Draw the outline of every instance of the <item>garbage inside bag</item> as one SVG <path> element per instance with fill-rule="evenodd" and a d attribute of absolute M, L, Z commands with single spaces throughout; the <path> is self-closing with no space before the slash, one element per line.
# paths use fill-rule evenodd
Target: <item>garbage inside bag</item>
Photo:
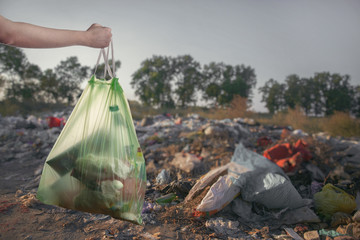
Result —
<path fill-rule="evenodd" d="M 108 135 L 107 132 L 102 129 L 96 131 L 89 136 L 80 138 L 78 141 L 68 148 L 60 152 L 56 149 L 52 150 L 54 151 L 47 161 L 47 162 L 58 174 L 63 175 L 67 173 L 73 169 L 76 161 L 81 151 L 84 151 L 83 147 L 84 147 L 86 141 L 86 147 L 91 149 L 95 152 L 100 152 L 104 150 L 104 146 L 110 146 L 111 142 L 117 141 L 114 139 L 110 139 L 114 135 Z M 99 139 L 103 140 L 100 143 Z"/>
<path fill-rule="evenodd" d="M 350 214 L 356 209 L 356 203 L 355 198 L 351 195 L 329 183 L 322 188 L 322 190 L 314 195 L 315 206 L 318 212 L 328 219 L 331 219 L 332 215 L 337 212 L 342 212 Z"/>
<path fill-rule="evenodd" d="M 203 216 L 209 216 L 215 214 L 221 210 L 240 194 L 240 188 L 234 184 L 231 176 L 226 175 L 220 177 L 217 182 L 213 184 L 206 195 L 201 202 L 197 207 L 195 213 L 194 211 L 194 216 L 198 217 Z"/>
<path fill-rule="evenodd" d="M 103 156 L 92 154 L 88 154 L 83 157 L 79 157 L 76 161 L 71 175 L 78 179 L 89 188 L 96 188 L 102 181 L 109 180 L 113 181 L 116 180 L 122 180 L 121 176 L 126 176 L 131 175 L 132 167 L 128 162 L 117 159 L 112 159 L 112 156 Z"/>
<path fill-rule="evenodd" d="M 277 209 L 288 208 L 293 209 L 305 206 L 307 202 L 300 195 L 292 184 L 290 180 L 280 167 L 257 153 L 247 149 L 240 143 L 236 148 L 233 156 L 231 162 L 236 163 L 229 170 L 229 175 L 235 178 L 234 184 L 240 187 L 242 199 L 249 202 L 258 202 L 270 209 Z"/>
<path fill-rule="evenodd" d="M 107 214 L 113 217 L 133 222 L 142 225 L 141 211 L 143 206 L 146 184 L 145 161 L 138 142 L 128 104 L 117 78 L 110 80 L 100 80 L 93 76 L 86 87 L 46 160 L 37 193 L 37 198 L 44 203 L 87 212 Z"/>

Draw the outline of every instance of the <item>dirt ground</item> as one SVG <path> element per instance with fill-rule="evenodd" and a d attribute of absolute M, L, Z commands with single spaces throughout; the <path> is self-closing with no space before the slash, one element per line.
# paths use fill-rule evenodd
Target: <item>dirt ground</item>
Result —
<path fill-rule="evenodd" d="M 197 239 L 212 239 L 216 237 L 215 233 L 205 228 L 205 223 L 206 219 L 197 219 L 192 217 L 192 209 L 197 206 L 185 206 L 182 204 L 164 206 L 152 214 L 148 214 L 145 224 L 141 226 L 112 218 L 106 215 L 86 213 L 43 204 L 36 199 L 36 193 L 40 177 L 40 173 L 44 163 L 44 158 L 38 158 L 37 153 L 30 151 L 25 161 L 20 158 L 15 158 L 9 161 L 0 161 L 0 239 L 94 239 Z M 154 192 L 154 188 L 150 187 L 147 191 L 146 198 Z M 153 180 L 154 176 L 150 171 L 148 175 L 149 180 Z M 172 151 L 177 150 L 170 147 L 167 151 Z M 168 167 L 165 162 L 161 167 Z M 191 181 L 194 183 L 196 178 Z"/>
<path fill-rule="evenodd" d="M 118 220 L 106 215 L 86 213 L 43 204 L 36 199 L 36 193 L 44 163 L 44 156 L 39 157 L 36 151 L 29 151 L 29 155 L 25 158 L 16 158 L 6 161 L 0 161 L 0 239 L 86 239 L 90 240 L 105 239 L 215 239 L 228 239 L 227 236 L 218 235 L 213 231 L 205 227 L 206 218 L 194 218 L 191 214 L 206 192 L 200 195 L 193 201 L 185 205 L 180 201 L 175 205 L 163 206 L 158 210 L 146 215 L 143 226 L 136 225 L 125 221 Z M 222 147 L 214 147 L 211 152 L 217 156 L 210 161 L 198 172 L 182 176 L 171 176 L 178 182 L 181 177 L 186 181 L 189 190 L 199 177 L 212 168 L 229 162 L 234 149 L 228 145 L 218 142 Z M 171 169 L 167 161 L 159 161 L 148 164 L 147 169 L 148 180 L 154 182 L 158 169 Z M 162 191 L 165 195 L 166 190 L 153 185 L 147 188 L 145 199 L 154 202 L 154 192 Z M 163 156 L 158 158 L 168 157 L 183 147 L 172 145 L 161 150 Z M 199 142 L 193 141 L 192 149 L 197 149 Z M 224 217 L 226 213 L 222 212 L 217 215 Z M 243 229 L 250 232 L 250 228 Z"/>
<path fill-rule="evenodd" d="M 7 162 L 1 162 L 0 167 L 0 235 L 0 239 L 92 239 L 202 239 L 209 239 L 208 235 L 212 233 L 205 230 L 201 221 L 185 217 L 182 212 L 175 218 L 170 217 L 169 211 L 172 212 L 176 211 L 175 207 L 164 208 L 157 213 L 154 220 L 155 224 L 148 224 L 141 226 L 115 219 L 105 215 L 97 214 L 91 214 L 80 212 L 43 204 L 34 198 L 36 194 L 35 190 L 38 183 L 39 179 L 34 179 L 34 173 L 39 167 L 43 165 L 43 161 L 34 159 L 32 162 L 23 162 L 20 160 L 15 160 Z M 180 232 L 186 226 L 186 231 Z"/>

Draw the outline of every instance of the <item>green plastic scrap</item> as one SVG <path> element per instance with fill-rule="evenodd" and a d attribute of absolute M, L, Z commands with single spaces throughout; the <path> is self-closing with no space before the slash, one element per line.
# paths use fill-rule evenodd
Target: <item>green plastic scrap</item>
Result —
<path fill-rule="evenodd" d="M 320 230 L 319 231 L 319 235 L 323 235 L 333 237 L 342 236 L 346 236 L 343 234 L 341 234 L 334 230 L 328 230 L 322 229 Z"/>
<path fill-rule="evenodd" d="M 177 198 L 176 194 L 172 193 L 171 193 L 169 194 L 168 194 L 158 198 L 155 200 L 158 204 L 163 205 L 169 203 L 170 203 Z"/>

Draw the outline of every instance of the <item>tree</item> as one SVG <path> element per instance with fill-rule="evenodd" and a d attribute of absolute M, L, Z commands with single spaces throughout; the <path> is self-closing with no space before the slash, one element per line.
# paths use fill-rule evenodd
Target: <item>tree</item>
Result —
<path fill-rule="evenodd" d="M 360 85 L 358 85 L 353 88 L 354 96 L 354 104 L 351 112 L 357 117 L 360 117 Z"/>
<path fill-rule="evenodd" d="M 88 73 L 90 68 L 87 66 L 83 66 L 78 62 L 78 58 L 74 56 L 67 58 L 65 61 L 61 61 L 55 68 L 54 74 L 55 73 L 58 84 L 58 98 L 61 102 L 69 104 L 73 104 L 76 97 L 81 93 L 80 84 L 88 77 Z"/>
<path fill-rule="evenodd" d="M 312 102 L 313 100 L 312 106 L 312 110 L 315 115 L 316 116 L 320 116 L 324 114 L 326 108 L 325 103 L 325 90 L 326 92 L 328 74 L 324 73 L 316 73 L 314 77 L 310 79 L 312 87 Z"/>
<path fill-rule="evenodd" d="M 220 101 L 220 96 L 222 91 L 221 87 L 222 81 L 222 75 L 223 63 L 218 63 L 212 62 L 204 66 L 202 74 L 203 78 L 203 84 L 204 88 L 203 93 L 203 99 L 206 101 L 210 102 L 214 105 Z"/>
<path fill-rule="evenodd" d="M 96 70 L 96 78 L 98 79 L 102 79 L 104 78 L 105 64 L 103 63 L 101 64 L 99 64 Z M 118 61 L 115 61 L 115 72 L 121 67 L 121 63 L 118 59 Z M 112 69 L 112 59 L 108 61 L 109 65 L 109 67 L 110 65 Z M 95 71 L 95 67 L 91 69 L 91 72 L 94 73 Z"/>
<path fill-rule="evenodd" d="M 252 90 L 256 85 L 257 82 L 256 77 L 255 70 L 249 66 L 246 66 L 242 64 L 243 65 L 236 65 L 235 68 L 235 73 L 237 77 L 235 80 L 241 84 L 236 84 L 240 87 L 241 85 L 241 89 L 239 92 L 241 97 L 249 99 L 252 95 Z"/>
<path fill-rule="evenodd" d="M 314 99 L 313 101 L 315 93 L 314 92 L 314 84 L 312 80 L 312 78 L 301 78 L 300 81 L 299 91 L 300 99 L 300 105 L 303 109 L 306 115 L 308 115 L 311 113 L 313 105 Z"/>
<path fill-rule="evenodd" d="M 315 88 L 314 97 L 314 101 L 316 105 L 315 110 L 315 114 L 324 113 L 326 115 L 330 115 L 337 111 L 350 111 L 353 106 L 354 93 L 355 95 L 354 88 L 350 84 L 350 76 L 346 75 L 342 76 L 338 74 L 331 74 L 328 72 L 322 72 L 320 73 L 315 73 L 314 80 L 314 90 Z"/>
<path fill-rule="evenodd" d="M 281 84 L 276 81 L 277 80 L 271 79 L 266 82 L 264 86 L 259 88 L 259 92 L 262 93 L 262 98 L 261 102 L 265 102 L 265 106 L 271 114 L 272 114 L 280 110 L 282 110 L 286 109 L 286 106 L 284 96 L 285 88 L 286 88 L 285 84 Z"/>
<path fill-rule="evenodd" d="M 14 76 L 14 75 L 22 77 L 24 75 L 25 71 L 29 64 L 27 58 L 21 49 L 1 44 L 0 45 L 0 74 L 4 74 L 5 73 L 10 76 Z"/>
<path fill-rule="evenodd" d="M 5 81 L 5 77 L 4 77 L 0 75 L 0 87 L 3 88 Z"/>
<path fill-rule="evenodd" d="M 184 56 L 179 56 L 175 58 L 172 58 L 172 62 L 171 67 L 174 69 L 171 71 L 173 74 L 173 78 L 175 82 L 176 88 L 174 92 L 177 97 L 180 107 L 184 108 L 190 104 L 196 104 L 196 91 L 201 85 L 202 76 L 200 70 L 200 64 L 193 59 L 190 55 L 182 55 Z"/>
<path fill-rule="evenodd" d="M 43 100 L 43 102 L 50 103 L 55 103 L 60 102 L 60 94 L 58 90 L 60 84 L 57 78 L 57 76 L 52 69 L 48 69 L 46 70 L 45 70 L 40 78 L 40 87 L 41 91 L 40 94 Z"/>
<path fill-rule="evenodd" d="M 27 105 L 32 104 L 37 101 L 37 92 L 39 91 L 39 87 L 37 83 L 37 79 L 42 75 L 40 68 L 36 65 L 29 63 L 27 58 L 21 49 L 4 45 L 0 45 L 0 69 L 2 84 L 5 85 L 5 97 L 9 100 L 14 103 L 20 102 Z"/>
<path fill-rule="evenodd" d="M 205 100 L 214 99 L 213 102 L 213 104 L 215 104 L 220 101 L 219 96 L 220 98 L 221 90 L 221 86 L 216 83 L 209 83 L 205 89 L 204 94 L 204 98 Z"/>
<path fill-rule="evenodd" d="M 220 105 L 228 105 L 236 95 L 249 99 L 252 93 L 252 89 L 256 84 L 256 78 L 255 71 L 249 66 L 239 65 L 233 66 L 222 63 L 215 63 L 213 62 L 204 66 L 203 74 L 205 81 L 204 96 L 202 97 L 206 100 L 209 100 L 215 102 Z"/>
<path fill-rule="evenodd" d="M 29 63 L 27 58 L 21 49 L 4 45 L 0 45 L 0 85 L 3 85 L 5 100 L 2 104 L 11 104 L 24 113 L 34 110 L 40 110 L 38 106 L 43 106 L 50 103 L 72 104 L 81 91 L 80 86 L 82 82 L 88 75 L 89 67 L 81 65 L 78 61 L 77 57 L 70 57 L 56 66 L 54 70 L 49 69 L 44 72 L 36 65 Z"/>
<path fill-rule="evenodd" d="M 139 96 L 141 102 L 145 105 L 149 106 L 175 108 L 175 103 L 172 97 L 172 91 L 171 82 L 174 71 L 171 65 L 171 61 L 169 57 L 157 56 L 154 55 L 153 57 L 142 62 L 140 68 L 132 76 L 131 86 L 135 89 L 135 95 Z"/>
<path fill-rule="evenodd" d="M 290 75 L 285 79 L 285 80 L 287 87 L 284 93 L 284 96 L 285 104 L 289 107 L 293 109 L 294 109 L 296 105 L 300 105 L 301 103 L 301 95 L 302 91 L 301 90 L 303 86 L 301 80 L 298 75 L 294 74 Z"/>

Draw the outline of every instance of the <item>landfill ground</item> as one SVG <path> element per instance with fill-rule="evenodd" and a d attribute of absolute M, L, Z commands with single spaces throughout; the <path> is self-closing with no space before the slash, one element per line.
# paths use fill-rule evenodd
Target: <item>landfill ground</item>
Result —
<path fill-rule="evenodd" d="M 86 239 L 90 240 L 105 239 L 278 239 L 360 239 L 360 231 L 359 193 L 360 187 L 360 138 L 347 139 L 340 137 L 331 137 L 324 133 L 310 135 L 300 130 L 294 130 L 285 126 L 263 126 L 250 119 L 237 119 L 213 120 L 205 119 L 194 114 L 187 117 L 179 118 L 167 115 L 150 117 L 134 122 L 138 138 L 146 161 L 147 187 L 143 212 L 143 226 L 116 219 L 106 215 L 86 213 L 43 204 L 36 199 L 36 193 L 44 163 L 61 130 L 61 127 L 48 128 L 44 117 L 0 117 L 0 239 Z M 300 216 L 292 209 L 270 209 L 259 202 L 246 202 L 250 212 L 245 213 L 237 212 L 233 200 L 217 213 L 201 216 L 195 210 L 201 202 L 216 179 L 212 180 L 191 198 L 185 201 L 194 185 L 202 179 L 205 174 L 231 162 L 235 151 L 239 143 L 254 154 L 263 155 L 264 151 L 278 144 L 294 144 L 300 139 L 304 141 L 311 156 L 309 160 L 297 159 L 296 164 L 290 161 L 282 167 L 287 177 L 300 196 L 307 201 L 306 209 L 311 213 L 306 216 Z M 345 192 L 342 199 L 328 199 L 327 208 L 338 208 L 326 218 L 318 212 L 313 196 L 329 183 Z M 58 117 L 69 117 L 70 109 L 52 114 Z M 235 197 L 240 201 L 242 197 L 240 188 L 240 195 Z M 346 206 L 341 206 L 345 201 L 349 201 Z M 354 203 L 356 206 L 348 210 Z"/>

